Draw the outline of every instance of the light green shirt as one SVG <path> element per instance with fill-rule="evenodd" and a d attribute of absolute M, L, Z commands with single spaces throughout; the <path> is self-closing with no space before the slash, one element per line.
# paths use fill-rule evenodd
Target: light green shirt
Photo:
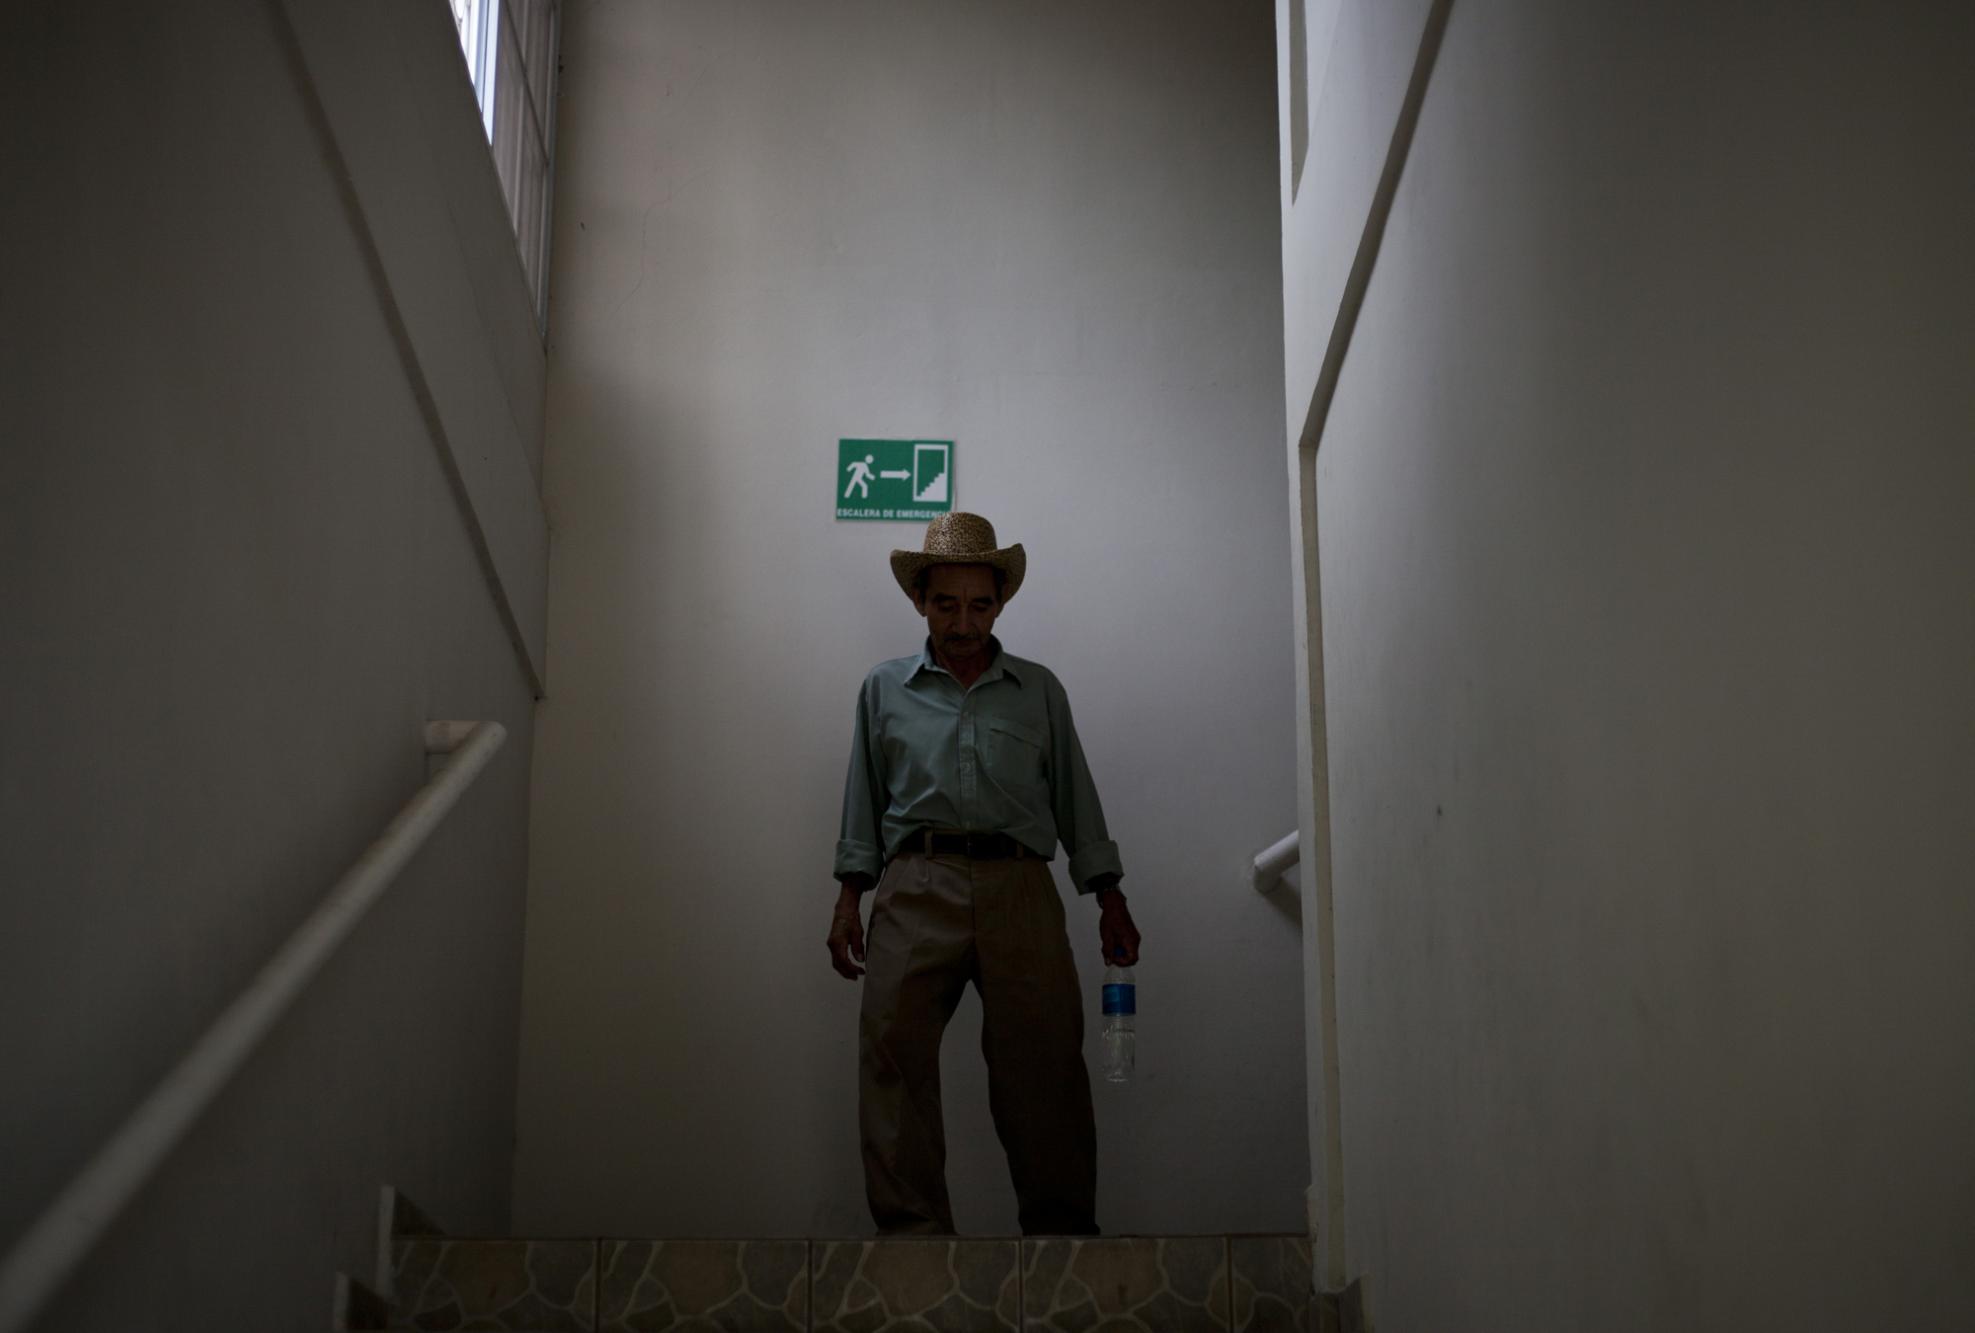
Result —
<path fill-rule="evenodd" d="M 1059 840 L 1069 853 L 1069 876 L 1080 893 L 1092 892 L 1095 877 L 1122 875 L 1117 846 L 1108 836 L 1101 807 L 1075 731 L 1065 690 L 1048 668 L 1008 653 L 991 637 L 994 659 L 969 689 L 936 663 L 929 641 L 920 654 L 886 661 L 871 670 L 860 689 L 834 872 L 839 877 L 858 873 L 877 878 L 908 835 L 928 828 L 1005 833 L 1045 858 L 1052 858 Z"/>

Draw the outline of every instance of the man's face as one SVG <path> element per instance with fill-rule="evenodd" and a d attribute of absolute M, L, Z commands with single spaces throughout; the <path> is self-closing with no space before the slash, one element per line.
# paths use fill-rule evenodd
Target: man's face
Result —
<path fill-rule="evenodd" d="M 914 603 L 927 620 L 929 633 L 936 649 L 947 658 L 965 660 L 986 652 L 988 638 L 1001 607 L 992 569 L 985 565 L 957 565 L 943 564 L 930 567 L 925 591 L 915 592 Z"/>

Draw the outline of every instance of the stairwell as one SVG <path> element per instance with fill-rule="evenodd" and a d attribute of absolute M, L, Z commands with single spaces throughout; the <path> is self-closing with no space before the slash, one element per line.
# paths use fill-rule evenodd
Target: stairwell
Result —
<path fill-rule="evenodd" d="M 1333 1297 L 1313 1294 L 1310 1242 L 1301 1235 L 804 1239 L 469 1238 L 446 1235 L 410 1202 L 387 1187 L 380 1212 L 379 1252 L 373 1285 L 339 1276 L 335 1330 L 503 1330 L 509 1333 L 904 1333 L 994 1333 L 1342 1333 L 1358 1321 L 1343 1318 Z"/>

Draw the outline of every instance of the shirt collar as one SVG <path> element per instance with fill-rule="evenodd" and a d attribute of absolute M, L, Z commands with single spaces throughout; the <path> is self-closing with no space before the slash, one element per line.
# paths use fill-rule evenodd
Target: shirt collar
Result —
<path fill-rule="evenodd" d="M 976 686 L 1005 677 L 1018 685 L 1022 683 L 1020 673 L 1013 658 L 1004 651 L 997 637 L 990 635 L 989 642 L 994 654 L 989 666 L 975 682 Z M 919 666 L 915 669 L 914 676 L 925 671 L 950 676 L 949 672 L 938 664 L 929 635 L 922 645 Z"/>

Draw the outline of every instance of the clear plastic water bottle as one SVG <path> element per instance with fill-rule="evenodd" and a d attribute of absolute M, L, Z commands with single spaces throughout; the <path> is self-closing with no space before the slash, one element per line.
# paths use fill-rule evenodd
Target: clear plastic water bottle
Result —
<path fill-rule="evenodd" d="M 1102 1036 L 1104 1076 L 1109 1082 L 1122 1083 L 1130 1081 L 1135 1061 L 1135 982 L 1132 968 L 1113 964 L 1106 968 L 1102 990 Z"/>

